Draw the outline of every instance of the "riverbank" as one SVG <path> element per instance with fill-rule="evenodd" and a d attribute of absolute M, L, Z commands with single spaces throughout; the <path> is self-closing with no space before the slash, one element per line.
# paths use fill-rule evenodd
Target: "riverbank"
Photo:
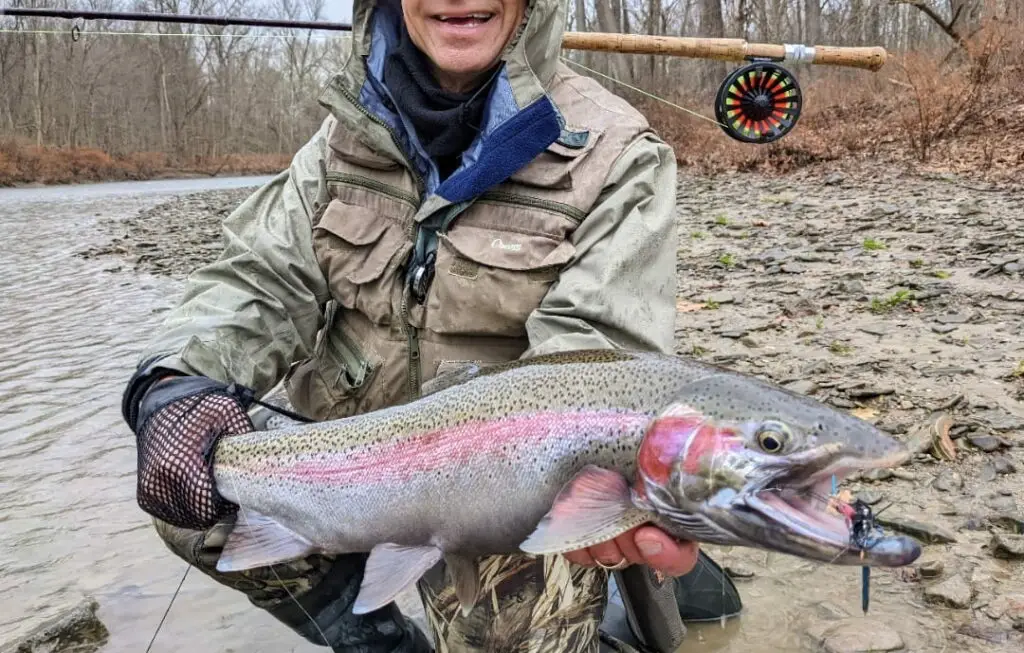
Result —
<path fill-rule="evenodd" d="M 154 152 L 143 152 L 115 155 L 93 148 L 67 148 L 41 147 L 13 141 L 0 141 L 0 187 L 27 187 L 119 181 L 135 181 L 211 177 L 218 176 L 275 174 L 288 166 L 292 156 L 288 154 L 250 155 L 235 154 L 198 159 L 186 164 L 175 162 L 165 154 Z"/>
<path fill-rule="evenodd" d="M 844 486 L 881 511 L 886 529 L 907 531 L 926 542 L 923 559 L 907 569 L 874 571 L 871 611 L 860 617 L 859 572 L 743 549 L 711 548 L 737 579 L 748 608 L 744 618 L 726 625 L 693 625 L 690 633 L 715 651 L 851 651 L 876 650 L 1017 652 L 1024 643 L 1024 369 L 1024 241 L 1020 214 L 1024 187 L 945 175 L 922 175 L 897 166 L 848 164 L 823 170 L 803 170 L 771 177 L 747 173 L 681 177 L 679 188 L 679 272 L 677 352 L 752 373 L 871 420 L 908 443 L 919 454 L 909 466 L 852 480 Z M 112 271 L 135 270 L 178 279 L 219 252 L 219 222 L 248 193 L 242 189 L 181 197 L 107 224 L 108 245 L 80 250 L 80 256 L 109 261 Z"/>

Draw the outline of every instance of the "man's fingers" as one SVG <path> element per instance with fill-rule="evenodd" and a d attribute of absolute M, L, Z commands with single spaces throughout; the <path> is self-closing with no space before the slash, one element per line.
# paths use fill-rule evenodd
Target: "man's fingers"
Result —
<path fill-rule="evenodd" d="M 621 563 L 625 557 L 614 539 L 594 545 L 589 548 L 590 555 L 596 561 L 606 566 L 613 566 Z"/>
<path fill-rule="evenodd" d="M 646 564 L 644 557 L 640 552 L 636 544 L 635 539 L 636 529 L 632 529 L 615 538 L 615 542 L 628 561 L 633 564 Z"/>
<path fill-rule="evenodd" d="M 574 551 L 565 553 L 564 557 L 572 563 L 582 566 L 591 567 L 596 564 L 587 549 Z"/>
<path fill-rule="evenodd" d="M 656 527 L 641 527 L 636 531 L 635 539 L 637 546 L 645 561 L 649 566 L 671 576 L 680 576 L 689 573 L 696 564 L 698 552 L 698 545 L 694 542 L 678 542 Z"/>

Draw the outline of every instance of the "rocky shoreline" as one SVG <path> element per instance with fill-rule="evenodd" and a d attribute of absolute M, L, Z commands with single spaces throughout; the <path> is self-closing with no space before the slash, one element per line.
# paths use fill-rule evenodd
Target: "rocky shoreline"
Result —
<path fill-rule="evenodd" d="M 948 177 L 927 177 L 902 169 L 865 165 L 768 177 L 742 173 L 704 177 L 681 176 L 679 191 L 679 274 L 677 352 L 752 373 L 871 420 L 910 444 L 916 453 L 912 464 L 851 479 L 844 487 L 874 506 L 885 529 L 908 532 L 927 544 L 921 560 L 910 568 L 874 572 L 873 582 L 883 606 L 904 606 L 889 614 L 874 608 L 865 618 L 824 604 L 800 628 L 808 650 L 848 651 L 891 650 L 1020 651 L 1024 643 L 1024 344 L 1024 188 Z M 110 244 L 81 251 L 82 257 L 110 257 L 111 267 L 183 278 L 194 267 L 217 256 L 221 246 L 219 222 L 250 193 L 252 189 L 186 195 L 123 221 L 109 222 Z M 716 552 L 751 595 L 750 612 L 771 604 L 756 588 L 775 588 L 761 553 L 735 548 Z M 856 583 L 856 573 L 821 570 L 821 582 Z"/>

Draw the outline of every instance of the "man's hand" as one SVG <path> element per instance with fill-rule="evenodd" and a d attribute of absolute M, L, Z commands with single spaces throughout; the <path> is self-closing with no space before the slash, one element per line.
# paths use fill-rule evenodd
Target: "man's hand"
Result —
<path fill-rule="evenodd" d="M 573 563 L 585 566 L 593 566 L 599 563 L 605 567 L 614 567 L 618 565 L 622 568 L 631 564 L 644 564 L 668 576 L 675 577 L 687 574 L 695 567 L 700 546 L 697 542 L 676 540 L 657 527 L 651 526 L 639 526 L 609 541 L 592 546 L 588 548 L 566 553 L 565 557 Z"/>

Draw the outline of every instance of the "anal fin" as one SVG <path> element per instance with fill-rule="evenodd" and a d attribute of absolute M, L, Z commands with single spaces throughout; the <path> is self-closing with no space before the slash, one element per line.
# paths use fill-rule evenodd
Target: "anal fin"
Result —
<path fill-rule="evenodd" d="M 612 539 L 621 534 L 652 519 L 652 514 L 633 505 L 628 481 L 621 474 L 589 464 L 564 486 L 556 498 L 552 507 L 539 523 L 534 531 L 519 547 L 523 552 L 538 555 L 559 554 L 584 548 Z"/>
<path fill-rule="evenodd" d="M 240 571 L 257 567 L 265 567 L 273 564 L 301 558 L 316 552 L 316 548 L 306 539 L 269 517 L 257 512 L 247 510 L 239 512 L 236 522 L 226 541 L 216 567 L 219 572 L 229 572 Z"/>
<path fill-rule="evenodd" d="M 386 543 L 376 545 L 372 550 L 367 561 L 360 590 L 353 605 L 353 614 L 364 614 L 381 608 L 388 604 L 403 590 L 417 580 L 441 559 L 442 553 L 438 548 L 431 546 L 407 546 Z"/>
<path fill-rule="evenodd" d="M 460 603 L 463 616 L 467 616 L 476 604 L 479 598 L 481 587 L 478 564 L 476 559 L 455 554 L 445 554 L 445 561 L 456 595 Z"/>

